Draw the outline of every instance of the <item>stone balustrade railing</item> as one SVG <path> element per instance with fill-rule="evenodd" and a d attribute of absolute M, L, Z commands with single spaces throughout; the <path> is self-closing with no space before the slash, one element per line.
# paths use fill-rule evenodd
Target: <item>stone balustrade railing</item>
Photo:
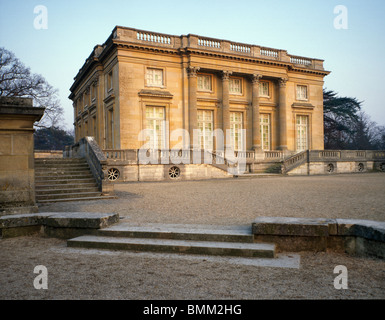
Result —
<path fill-rule="evenodd" d="M 214 164 L 217 159 L 219 163 L 224 164 L 227 162 L 224 152 L 218 151 L 204 151 L 202 150 L 196 151 L 188 149 L 184 150 L 166 149 L 161 150 L 148 150 L 143 154 L 147 157 L 150 157 L 150 152 L 152 152 L 152 161 L 159 163 L 166 163 L 167 161 L 171 164 L 173 159 L 177 159 L 182 160 L 183 163 L 188 163 L 189 159 L 193 164 L 193 159 L 197 159 L 199 156 L 203 163 L 208 163 L 209 160 Z M 136 164 L 140 162 L 140 149 L 106 149 L 102 152 L 108 161 L 129 163 Z M 255 151 L 234 151 L 233 154 L 232 159 L 246 159 L 248 163 L 255 160 L 276 161 L 283 160 L 285 156 L 285 153 L 281 151 L 266 151 L 262 152 L 262 157 L 256 157 Z"/>
<path fill-rule="evenodd" d="M 309 150 L 305 150 L 305 151 L 300 152 L 291 156 L 283 161 L 282 169 L 282 173 L 286 173 L 290 171 L 308 161 L 309 161 Z"/>
<path fill-rule="evenodd" d="M 323 65 L 323 60 L 296 56 L 288 54 L 286 50 L 282 50 L 255 45 L 241 43 L 225 40 L 200 36 L 192 34 L 178 36 L 123 27 L 116 27 L 113 34 L 113 40 L 121 42 L 152 45 L 153 46 L 165 47 L 173 49 L 180 49 L 184 48 L 189 49 L 206 50 L 220 52 L 230 54 L 234 54 L 264 59 L 280 61 L 294 66 L 319 70 L 324 70 Z"/>
<path fill-rule="evenodd" d="M 385 151 L 365 150 L 311 150 L 309 154 L 309 161 L 326 161 L 330 160 L 331 161 L 336 160 L 340 161 L 361 160 L 385 160 Z"/>

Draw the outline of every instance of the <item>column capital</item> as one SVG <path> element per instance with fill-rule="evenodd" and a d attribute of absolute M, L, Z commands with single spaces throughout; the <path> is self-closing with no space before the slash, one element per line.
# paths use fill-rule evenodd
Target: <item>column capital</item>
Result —
<path fill-rule="evenodd" d="M 188 66 L 187 69 L 188 77 L 196 77 L 197 75 L 197 73 L 200 69 L 200 67 L 194 66 Z"/>
<path fill-rule="evenodd" d="M 229 78 L 232 73 L 232 71 L 222 71 L 222 80 L 224 81 L 229 80 Z"/>
<path fill-rule="evenodd" d="M 252 74 L 251 79 L 252 83 L 255 84 L 259 84 L 259 80 L 263 77 L 261 74 L 254 73 L 256 74 Z"/>
<path fill-rule="evenodd" d="M 280 78 L 279 77 L 278 82 L 280 87 L 286 87 L 286 84 L 288 80 L 288 78 L 284 77 Z"/>
<path fill-rule="evenodd" d="M 94 76 L 92 79 L 91 84 L 95 86 L 97 86 L 99 83 L 99 78 L 101 73 L 99 70 Z"/>

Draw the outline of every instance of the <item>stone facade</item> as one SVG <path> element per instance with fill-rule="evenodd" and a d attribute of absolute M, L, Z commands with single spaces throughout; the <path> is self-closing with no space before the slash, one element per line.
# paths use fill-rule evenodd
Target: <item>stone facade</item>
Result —
<path fill-rule="evenodd" d="M 324 70 L 322 60 L 289 55 L 287 51 L 193 35 L 175 36 L 116 26 L 105 44 L 96 46 L 76 76 L 72 85 L 70 98 L 73 102 L 76 142 L 86 136 L 94 136 L 101 149 L 140 149 L 145 142 L 140 140 L 139 133 L 160 119 L 165 121 L 165 133 L 183 128 L 189 135 L 190 141 L 184 135 L 184 144 L 190 142 L 189 148 L 194 146 L 194 130 L 200 130 L 200 147 L 217 149 L 217 139 L 210 140 L 210 136 L 215 129 L 230 130 L 232 137 L 224 137 L 224 145 L 240 151 L 240 140 L 243 150 L 287 150 L 293 152 L 308 149 L 323 150 L 323 78 L 330 73 Z M 158 148 L 172 148 L 182 141 L 165 134 L 161 139 L 162 145 Z M 241 128 L 246 131 L 237 143 L 234 137 Z"/>
<path fill-rule="evenodd" d="M 0 100 L 0 214 L 37 212 L 37 208 L 35 204 L 34 167 L 34 155 L 33 126 L 36 121 L 40 120 L 44 112 L 44 108 L 36 108 L 32 106 L 32 99 L 26 98 L 9 98 L 1 97 Z"/>

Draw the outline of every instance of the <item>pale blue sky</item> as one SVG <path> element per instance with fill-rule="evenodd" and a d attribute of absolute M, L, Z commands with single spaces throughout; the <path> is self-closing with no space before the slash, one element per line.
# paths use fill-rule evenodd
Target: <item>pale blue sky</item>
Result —
<path fill-rule="evenodd" d="M 0 46 L 10 50 L 34 72 L 43 75 L 52 86 L 59 89 L 62 105 L 65 110 L 65 128 L 72 128 L 73 118 L 72 104 L 68 97 L 74 77 L 96 44 L 103 44 L 116 25 L 176 35 L 194 34 L 287 50 L 291 54 L 323 59 L 325 68 L 332 72 L 325 80 L 325 87 L 345 96 L 355 97 L 365 102 L 363 108 L 377 124 L 385 125 L 385 111 L 383 81 L 383 73 L 385 69 L 385 1 L 379 0 L 358 1 L 352 0 L 269 0 L 207 0 L 179 1 L 172 0 L 154 1 L 111 0 L 107 1 L 89 0 L 44 0 L 0 0 Z M 42 4 L 48 8 L 48 30 L 38 30 L 34 29 L 34 7 Z M 333 22 L 337 15 L 333 12 L 336 5 L 344 5 L 348 10 L 348 29 L 335 29 Z"/>

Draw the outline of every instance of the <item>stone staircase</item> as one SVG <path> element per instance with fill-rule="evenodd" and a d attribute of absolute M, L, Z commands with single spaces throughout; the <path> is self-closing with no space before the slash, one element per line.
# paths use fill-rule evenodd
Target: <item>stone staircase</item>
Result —
<path fill-rule="evenodd" d="M 108 199 L 115 198 L 112 196 L 102 196 L 99 190 L 96 182 L 85 159 L 81 158 L 41 158 L 35 160 L 35 191 L 37 203 L 45 203 L 69 201 L 78 201 L 89 200 Z"/>
<path fill-rule="evenodd" d="M 121 223 L 102 229 L 97 230 L 95 235 L 86 235 L 67 240 L 67 247 L 118 250 L 125 250 L 170 253 L 177 253 L 207 255 L 258 258 L 275 258 L 275 244 L 258 243 L 254 243 L 251 227 L 234 227 L 210 228 L 206 226 L 157 225 L 133 226 L 129 223 Z"/>

